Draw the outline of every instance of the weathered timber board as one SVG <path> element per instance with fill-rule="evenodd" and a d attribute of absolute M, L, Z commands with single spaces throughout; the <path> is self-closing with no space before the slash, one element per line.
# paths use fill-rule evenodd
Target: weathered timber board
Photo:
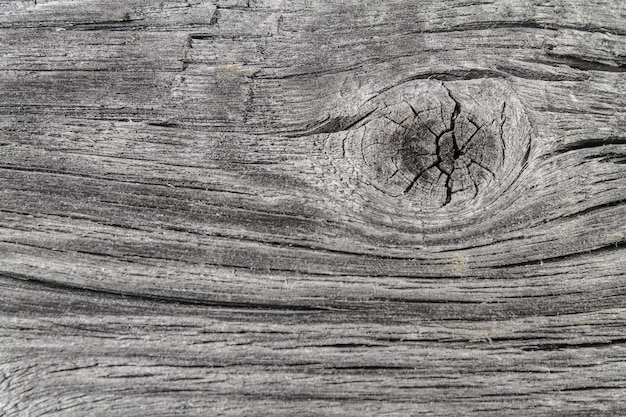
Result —
<path fill-rule="evenodd" d="M 0 9 L 0 416 L 222 416 L 507 415 L 626 416 L 626 3 L 622 1 L 405 1 L 3 0 Z"/>

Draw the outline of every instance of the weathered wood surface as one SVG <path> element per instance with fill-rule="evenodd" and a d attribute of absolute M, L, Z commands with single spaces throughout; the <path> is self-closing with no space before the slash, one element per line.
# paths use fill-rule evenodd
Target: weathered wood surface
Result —
<path fill-rule="evenodd" d="M 461 415 L 626 415 L 626 175 L 626 4 L 622 1 L 360 1 L 4 0 L 0 10 L 0 416 L 22 416 Z"/>

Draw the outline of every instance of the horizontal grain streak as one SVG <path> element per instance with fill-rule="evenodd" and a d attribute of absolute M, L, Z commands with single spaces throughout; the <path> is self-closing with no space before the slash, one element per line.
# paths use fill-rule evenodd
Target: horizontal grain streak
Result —
<path fill-rule="evenodd" d="M 611 136 L 604 138 L 591 138 L 578 141 L 574 143 L 568 144 L 561 147 L 552 152 L 542 156 L 542 159 L 547 159 L 553 156 L 579 150 L 586 149 L 596 148 L 611 145 L 626 145 L 626 137 L 618 137 Z"/>
<path fill-rule="evenodd" d="M 143 185 L 155 187 L 160 187 L 175 188 L 185 190 L 195 190 L 242 195 L 253 195 L 255 194 L 230 190 L 218 189 L 200 186 L 178 185 L 174 186 L 166 183 L 162 184 L 136 181 L 124 180 L 117 178 L 104 177 L 104 176 L 89 175 L 84 173 L 73 173 L 43 168 L 34 168 L 20 167 L 8 165 L 0 165 L 0 170 L 22 172 L 46 175 L 52 175 L 68 177 L 79 179 L 99 180 L 109 182 L 136 185 Z"/>
<path fill-rule="evenodd" d="M 548 351 L 568 349 L 577 349 L 600 348 L 605 348 L 620 345 L 626 344 L 626 338 L 618 338 L 605 341 L 597 342 L 575 343 L 549 343 L 533 345 L 533 346 L 524 347 L 520 348 L 525 351 Z"/>
<path fill-rule="evenodd" d="M 626 244 L 626 241 L 621 241 L 602 246 L 594 249 L 557 256 L 538 259 L 530 261 L 494 266 L 490 268 L 497 269 L 501 269 L 528 266 L 536 266 L 547 263 L 555 263 L 559 262 L 570 261 L 579 257 L 588 256 L 596 256 L 605 253 L 618 251 L 623 249 Z"/>
<path fill-rule="evenodd" d="M 311 312 L 318 311 L 339 310 L 334 308 L 319 306 L 310 306 L 286 304 L 280 304 L 236 302 L 210 300 L 185 297 L 167 296 L 144 293 L 117 291 L 86 286 L 81 286 L 70 284 L 51 281 L 44 279 L 17 273 L 0 271 L 0 279 L 21 283 L 34 284 L 39 287 L 54 291 L 61 291 L 68 292 L 95 297 L 107 297 L 128 301 L 149 302 L 161 304 L 170 304 L 186 306 L 194 306 L 233 309 L 256 310 L 262 311 L 273 310 L 299 312 Z"/>
<path fill-rule="evenodd" d="M 626 72 L 626 66 L 622 65 L 611 65 L 591 60 L 585 59 L 581 57 L 572 55 L 555 55 L 549 54 L 552 60 L 550 61 L 546 61 L 538 60 L 537 62 L 541 64 L 564 65 L 576 70 L 583 71 L 592 71 L 616 73 L 621 73 Z"/>
<path fill-rule="evenodd" d="M 497 29 L 531 29 L 544 30 L 552 32 L 565 29 L 588 33 L 599 34 L 605 34 L 626 35 L 626 31 L 619 28 L 605 28 L 593 25 L 567 25 L 552 23 L 547 21 L 543 22 L 533 19 L 526 20 L 503 20 L 499 21 L 495 20 L 481 21 L 427 30 L 419 30 L 408 33 L 430 33 L 434 34 L 441 33 L 457 32 L 480 31 L 491 31 Z"/>
<path fill-rule="evenodd" d="M 605 209 L 609 209 L 621 206 L 626 204 L 626 199 L 621 199 L 619 200 L 613 201 L 589 207 L 583 210 L 577 212 L 562 216 L 557 219 L 560 221 L 569 220 L 573 218 L 576 218 L 587 215 L 593 212 L 600 211 Z"/>

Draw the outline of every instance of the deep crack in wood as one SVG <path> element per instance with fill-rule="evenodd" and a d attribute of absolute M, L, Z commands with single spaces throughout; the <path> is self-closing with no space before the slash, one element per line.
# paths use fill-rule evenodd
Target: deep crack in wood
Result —
<path fill-rule="evenodd" d="M 390 89 L 368 101 L 360 112 L 368 115 L 346 132 L 341 132 L 341 154 L 330 157 L 346 159 L 356 177 L 356 173 L 364 178 L 361 182 L 352 181 L 352 185 L 360 190 L 362 194 L 382 192 L 389 207 L 398 206 L 421 213 L 443 210 L 456 211 L 470 217 L 475 210 L 499 200 L 522 170 L 524 157 L 528 152 L 531 141 L 531 128 L 522 106 L 515 94 L 503 81 L 494 80 L 462 81 L 445 83 L 427 80 L 404 83 Z M 335 140 L 336 133 L 329 136 L 330 141 Z"/>

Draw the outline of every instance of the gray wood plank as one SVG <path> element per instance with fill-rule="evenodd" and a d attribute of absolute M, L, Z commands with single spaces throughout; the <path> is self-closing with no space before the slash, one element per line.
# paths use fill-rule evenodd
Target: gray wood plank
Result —
<path fill-rule="evenodd" d="M 624 255 L 626 184 L 626 4 L 622 1 L 429 1 L 345 2 L 254 0 L 121 1 L 9 0 L 0 3 L 0 410 L 1 416 L 240 415 L 494 415 L 617 416 L 626 414 L 626 259 Z"/>

